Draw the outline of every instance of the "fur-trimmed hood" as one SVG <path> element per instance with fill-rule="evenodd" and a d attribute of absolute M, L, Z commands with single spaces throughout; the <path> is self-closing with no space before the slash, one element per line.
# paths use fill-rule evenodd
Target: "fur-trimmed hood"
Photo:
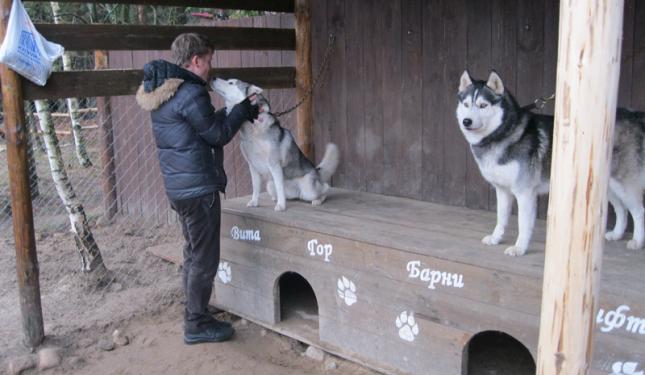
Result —
<path fill-rule="evenodd" d="M 136 93 L 136 100 L 140 107 L 147 111 L 152 111 L 158 108 L 164 103 L 174 96 L 181 85 L 185 82 L 190 82 L 205 85 L 206 82 L 193 73 L 167 61 L 163 60 L 154 60 L 144 65 L 143 70 L 144 75 L 142 83 Z"/>

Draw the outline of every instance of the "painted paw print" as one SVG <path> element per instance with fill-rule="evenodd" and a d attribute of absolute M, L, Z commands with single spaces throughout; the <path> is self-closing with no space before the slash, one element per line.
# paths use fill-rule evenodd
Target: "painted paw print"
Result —
<path fill-rule="evenodd" d="M 341 299 L 349 306 L 357 302 L 356 289 L 355 284 L 344 276 L 338 280 L 338 294 Z"/>
<path fill-rule="evenodd" d="M 232 277 L 231 276 L 231 268 L 228 262 L 219 263 L 217 275 L 219 279 L 220 279 L 222 283 L 227 284 L 231 281 Z"/>
<path fill-rule="evenodd" d="M 645 374 L 643 370 L 637 372 L 636 370 L 638 366 L 637 362 L 615 362 L 612 366 L 612 373 L 608 375 L 641 375 Z"/>
<path fill-rule="evenodd" d="M 401 339 L 411 342 L 413 342 L 415 338 L 419 333 L 419 329 L 418 325 L 415 320 L 412 312 L 403 311 L 396 319 L 396 326 L 398 329 L 399 335 Z"/>

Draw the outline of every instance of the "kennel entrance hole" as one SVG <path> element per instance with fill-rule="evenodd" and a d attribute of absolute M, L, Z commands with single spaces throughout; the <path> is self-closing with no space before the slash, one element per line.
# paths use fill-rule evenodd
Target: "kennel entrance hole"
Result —
<path fill-rule="evenodd" d="M 297 273 L 293 272 L 287 272 L 279 278 L 277 289 L 279 309 L 278 310 L 280 314 L 279 319 L 281 325 L 286 326 L 303 331 L 303 334 L 309 334 L 318 336 L 318 305 L 316 297 L 312 287 L 306 279 Z"/>
<path fill-rule="evenodd" d="M 463 374 L 468 375 L 488 375 L 492 374 L 501 375 L 531 375 L 535 374 L 536 368 L 535 362 L 529 350 L 520 342 L 511 336 L 505 333 L 497 331 L 487 331 L 475 335 L 469 342 L 464 350 L 464 369 Z"/>

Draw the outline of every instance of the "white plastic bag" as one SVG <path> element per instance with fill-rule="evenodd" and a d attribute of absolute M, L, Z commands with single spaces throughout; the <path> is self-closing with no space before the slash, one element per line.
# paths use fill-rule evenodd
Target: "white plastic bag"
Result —
<path fill-rule="evenodd" d="M 47 41 L 35 28 L 20 0 L 13 0 L 13 3 L 7 27 L 5 38 L 0 47 L 0 62 L 5 64 L 21 75 L 40 86 L 44 86 L 51 72 L 52 68 L 53 62 L 64 53 L 64 49 L 61 45 Z"/>

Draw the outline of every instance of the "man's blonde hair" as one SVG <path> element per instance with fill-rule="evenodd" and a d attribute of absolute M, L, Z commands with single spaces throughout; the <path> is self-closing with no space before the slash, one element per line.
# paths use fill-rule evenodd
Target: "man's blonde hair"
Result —
<path fill-rule="evenodd" d="M 176 37 L 171 46 L 171 51 L 174 61 L 177 65 L 184 66 L 190 64 L 192 57 L 196 55 L 201 57 L 213 51 L 213 46 L 205 35 L 194 33 L 183 33 Z"/>

